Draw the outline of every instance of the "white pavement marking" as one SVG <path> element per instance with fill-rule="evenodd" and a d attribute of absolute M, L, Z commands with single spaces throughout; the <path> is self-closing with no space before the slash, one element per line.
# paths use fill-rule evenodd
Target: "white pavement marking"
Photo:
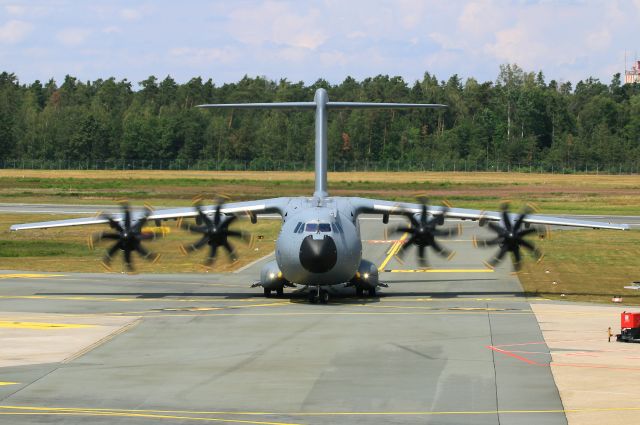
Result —
<path fill-rule="evenodd" d="M 240 273 L 258 263 L 268 258 L 273 255 L 275 251 L 273 251 L 268 254 L 251 262 L 248 264 L 233 272 L 235 274 Z"/>

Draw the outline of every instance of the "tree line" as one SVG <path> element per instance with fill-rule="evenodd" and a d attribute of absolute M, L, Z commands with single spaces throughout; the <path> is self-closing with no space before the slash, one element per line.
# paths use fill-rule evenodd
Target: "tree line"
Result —
<path fill-rule="evenodd" d="M 181 85 L 169 76 L 161 80 L 152 76 L 138 83 L 111 78 L 84 82 L 68 75 L 60 85 L 55 81 L 22 83 L 14 73 L 0 73 L 0 161 L 85 161 L 89 162 L 128 161 L 165 161 L 212 162 L 313 161 L 314 115 L 307 111 L 239 110 L 202 110 L 193 106 L 204 103 L 311 101 L 317 88 L 325 88 L 333 101 L 443 103 L 449 107 L 442 110 L 342 110 L 329 113 L 329 158 L 338 162 L 397 162 L 432 164 L 436 161 L 452 161 L 486 165 L 500 163 L 515 167 L 541 163 L 557 167 L 579 168 L 591 163 L 637 169 L 640 158 L 640 84 L 622 84 L 620 74 L 615 74 L 608 85 L 592 77 L 577 83 L 546 81 L 542 72 L 526 72 L 516 65 L 502 65 L 495 81 L 480 82 L 473 78 L 462 80 L 457 74 L 444 81 L 427 72 L 422 79 L 411 84 L 401 78 L 382 75 L 358 81 L 350 77 L 335 86 L 321 79 L 312 84 L 245 77 L 236 83 L 217 85 L 210 79 L 194 78 Z"/>

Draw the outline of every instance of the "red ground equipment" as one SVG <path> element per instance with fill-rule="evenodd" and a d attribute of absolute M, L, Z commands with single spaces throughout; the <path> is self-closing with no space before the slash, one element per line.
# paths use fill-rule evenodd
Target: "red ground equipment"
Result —
<path fill-rule="evenodd" d="M 640 312 L 623 312 L 621 315 L 621 334 L 616 335 L 617 341 L 626 342 L 631 342 L 640 343 Z"/>

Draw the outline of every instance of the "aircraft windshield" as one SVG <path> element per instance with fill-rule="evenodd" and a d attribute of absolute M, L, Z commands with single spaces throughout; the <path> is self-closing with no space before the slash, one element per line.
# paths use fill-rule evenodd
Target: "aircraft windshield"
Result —
<path fill-rule="evenodd" d="M 307 223 L 305 229 L 306 232 L 331 232 L 331 227 L 329 223 Z"/>

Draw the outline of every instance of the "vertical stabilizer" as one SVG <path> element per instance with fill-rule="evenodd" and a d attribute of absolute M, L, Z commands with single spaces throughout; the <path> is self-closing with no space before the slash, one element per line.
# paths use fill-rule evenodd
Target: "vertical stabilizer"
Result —
<path fill-rule="evenodd" d="M 314 197 L 321 198 L 328 196 L 327 179 L 327 167 L 328 145 L 327 126 L 328 128 L 327 111 L 328 95 L 325 89 L 320 88 L 315 92 L 314 101 L 316 105 L 315 118 L 315 186 Z"/>
<path fill-rule="evenodd" d="M 255 103 L 233 104 L 211 104 L 197 105 L 201 108 L 242 109 L 315 109 L 315 184 L 314 197 L 321 199 L 328 196 L 327 174 L 328 154 L 328 130 L 327 117 L 329 109 L 395 109 L 418 108 L 442 108 L 447 106 L 439 104 L 379 103 L 359 102 L 329 102 L 327 90 L 320 88 L 316 90 L 313 102 Z"/>

